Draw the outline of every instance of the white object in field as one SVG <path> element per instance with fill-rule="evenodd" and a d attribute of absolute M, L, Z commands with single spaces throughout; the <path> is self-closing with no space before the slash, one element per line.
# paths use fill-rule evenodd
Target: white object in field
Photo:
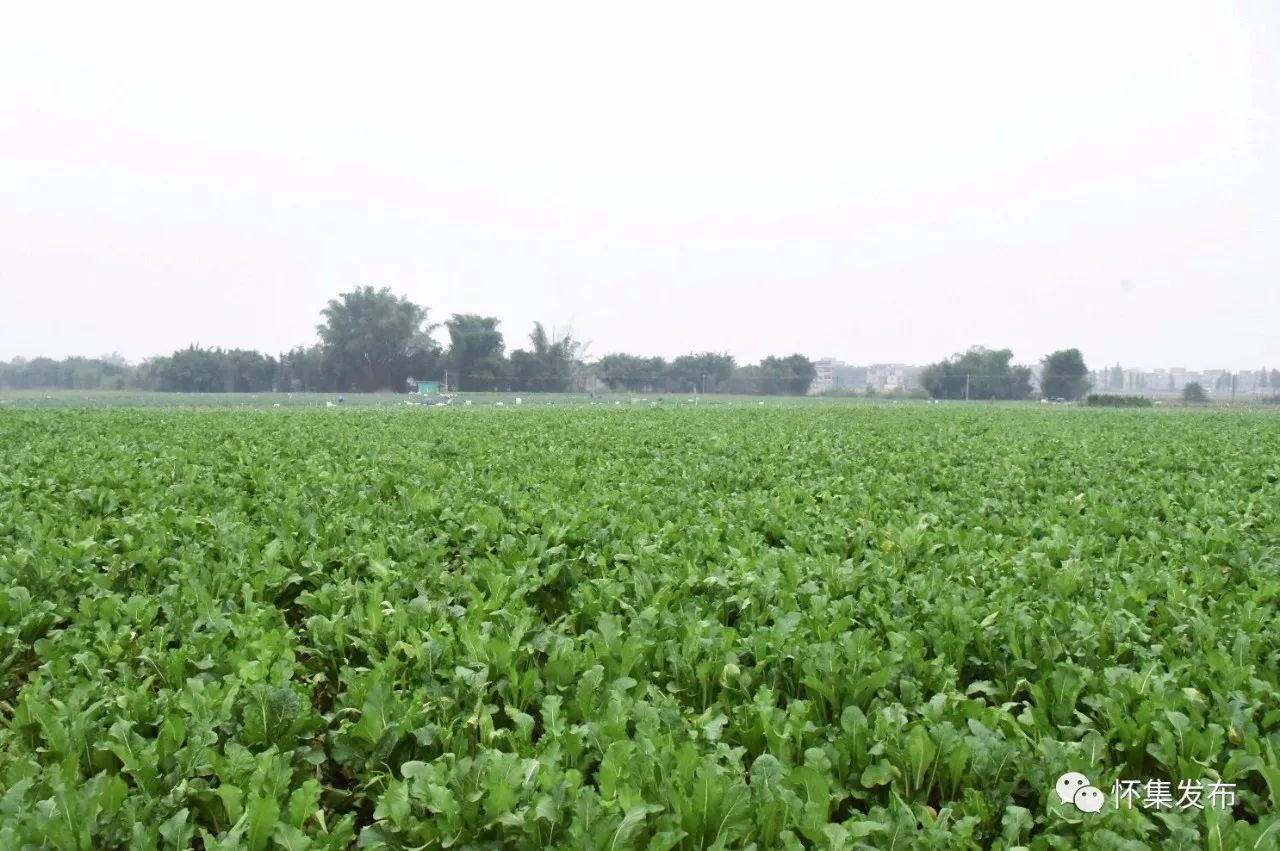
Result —
<path fill-rule="evenodd" d="M 764 401 L 760 401 L 758 404 L 761 406 L 762 406 L 765 404 Z"/>
<path fill-rule="evenodd" d="M 336 404 L 331 401 L 326 401 L 326 404 L 325 402 L 327 408 L 332 408 L 336 407 Z"/>
<path fill-rule="evenodd" d="M 467 406 L 471 406 L 472 404 L 472 400 L 465 400 L 465 405 Z"/>
<path fill-rule="evenodd" d="M 615 401 L 615 405 L 620 405 L 620 399 L 619 401 Z"/>
<path fill-rule="evenodd" d="M 522 404 L 522 400 L 519 396 L 514 399 L 515 404 L 518 405 Z"/>
<path fill-rule="evenodd" d="M 281 407 L 281 404 L 279 403 L 273 403 L 273 407 L 277 407 L 275 408 Z"/>
<path fill-rule="evenodd" d="M 496 406 L 504 406 L 504 403 L 500 401 L 499 400 L 496 404 Z"/>

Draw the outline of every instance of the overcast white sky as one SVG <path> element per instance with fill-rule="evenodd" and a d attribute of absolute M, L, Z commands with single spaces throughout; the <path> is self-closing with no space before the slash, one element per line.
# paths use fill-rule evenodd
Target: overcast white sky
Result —
<path fill-rule="evenodd" d="M 454 311 L 497 315 L 511 348 L 525 344 L 532 321 L 575 328 L 596 356 L 615 350 L 672 356 L 694 350 L 726 350 L 744 361 L 796 351 L 857 362 L 930 362 L 974 344 L 1011 348 L 1025 362 L 1058 347 L 1079 346 L 1092 366 L 1280 367 L 1280 5 L 1270 1 L 978 3 L 586 3 L 282 4 L 11 4 L 0 32 L 0 357 L 120 352 L 134 360 L 193 343 L 278 351 L 311 341 L 325 300 L 357 285 L 389 286 L 445 318 Z"/>

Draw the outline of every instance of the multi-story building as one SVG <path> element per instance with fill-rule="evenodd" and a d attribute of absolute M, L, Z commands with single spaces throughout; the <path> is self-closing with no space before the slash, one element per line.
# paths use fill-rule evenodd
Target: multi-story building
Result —
<path fill-rule="evenodd" d="M 810 385 L 809 394 L 816 395 L 829 391 L 836 386 L 835 377 L 837 368 L 844 364 L 832 357 L 825 357 L 815 362 L 815 377 Z"/>
<path fill-rule="evenodd" d="M 1228 371 L 1220 369 L 1208 369 L 1201 372 L 1201 382 L 1205 389 L 1211 392 L 1217 390 L 1230 390 L 1231 375 Z"/>
<path fill-rule="evenodd" d="M 1128 393 L 1169 396 L 1182 393 L 1189 383 L 1198 383 L 1209 393 L 1231 392 L 1233 381 L 1237 394 L 1252 394 L 1261 390 L 1258 384 L 1256 373 L 1249 371 L 1234 372 L 1217 368 L 1198 371 L 1180 367 L 1169 367 L 1150 370 L 1124 369 L 1123 391 Z"/>
<path fill-rule="evenodd" d="M 1259 393 L 1268 388 L 1269 383 L 1268 379 L 1269 375 L 1266 371 L 1243 370 L 1235 374 L 1237 392 L 1254 394 Z"/>
<path fill-rule="evenodd" d="M 840 389 L 860 391 L 866 387 L 867 381 L 867 368 L 845 364 L 840 364 L 835 371 L 834 377 L 836 387 Z"/>
<path fill-rule="evenodd" d="M 1188 370 L 1182 367 L 1173 367 L 1168 370 L 1170 381 L 1169 389 L 1180 393 L 1189 383 L 1199 383 L 1203 384 L 1202 378 L 1199 372 Z"/>
<path fill-rule="evenodd" d="M 809 395 L 817 395 L 831 390 L 862 391 L 869 386 L 878 392 L 891 391 L 898 387 L 912 388 L 918 384 L 919 368 L 900 364 L 882 364 L 869 367 L 851 365 L 833 357 L 825 357 L 815 362 L 815 378 L 810 387 Z"/>
<path fill-rule="evenodd" d="M 923 368 L 905 364 L 875 364 L 868 366 L 853 366 L 833 357 L 825 357 L 815 362 L 815 377 L 810 386 L 809 395 L 815 395 L 834 390 L 861 391 L 868 388 L 879 393 L 911 390 L 919 386 L 919 376 Z"/>
<path fill-rule="evenodd" d="M 877 392 L 892 392 L 898 390 L 910 390 L 919 386 L 919 378 L 922 368 L 903 364 L 874 364 L 866 368 L 866 386 L 873 389 Z"/>

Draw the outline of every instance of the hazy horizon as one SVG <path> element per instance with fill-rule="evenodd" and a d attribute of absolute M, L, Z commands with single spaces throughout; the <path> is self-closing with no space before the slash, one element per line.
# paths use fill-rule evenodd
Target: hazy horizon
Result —
<path fill-rule="evenodd" d="M 386 287 L 430 308 L 433 323 L 459 312 L 497 316 L 509 350 L 525 346 L 533 321 L 574 331 L 596 357 L 613 351 L 669 357 L 694 351 L 727 351 L 743 363 L 794 352 L 855 363 L 931 363 L 975 345 L 1010 349 L 1025 364 L 1059 348 L 1080 348 L 1090 367 L 1280 368 L 1280 91 L 1280 9 L 1261 0 L 1029 6 L 1025 4 L 765 7 L 748 4 L 647 4 L 640 13 L 582 4 L 370 8 L 353 15 L 324 5 L 93 8 L 16 7 L 0 40 L 0 358 L 120 353 L 133 362 L 195 344 L 277 353 L 312 342 L 326 300 L 360 286 Z"/>
<path fill-rule="evenodd" d="M 925 367 L 964 352 L 960 350 L 939 355 L 927 361 L 878 360 L 852 361 L 838 355 L 799 352 L 816 362 L 830 358 L 850 368 L 885 366 Z M 1211 364 L 1171 363 L 1163 364 L 1131 363 L 1120 365 L 1126 370 L 1146 372 L 1174 369 L 1185 369 L 1190 372 L 1223 369 L 1229 372 L 1256 372 L 1263 367 L 1268 371 L 1280 368 L 1269 363 L 1254 366 L 1226 367 Z M 151 358 L 170 356 L 175 351 L 156 353 L 138 358 L 130 358 L 119 350 L 97 354 L 71 353 L 64 355 L 16 355 L 0 361 L 31 360 L 44 356 L 56 360 L 79 357 L 88 359 L 111 360 L 122 358 L 128 366 L 139 366 Z M 681 355 L 702 353 L 702 349 L 671 354 L 626 352 L 649 357 L 657 356 L 671 360 Z M 1036 368 L 1048 351 L 1041 356 L 1021 359 L 1015 356 L 1012 363 Z M 514 349 L 529 347 L 523 337 L 519 340 L 504 339 L 507 354 Z M 1117 363 L 1087 362 L 1090 371 L 1099 372 L 1113 368 Z M 587 353 L 583 360 L 589 363 L 614 350 Z M 276 357 L 288 353 L 288 349 L 276 351 L 255 349 L 265 356 Z M 435 338 L 445 350 L 449 347 L 447 339 L 441 340 L 438 331 Z M 738 365 L 750 365 L 757 362 L 740 359 L 734 356 Z M 219 348 L 218 344 L 204 345 L 192 343 L 206 349 Z M 773 352 L 778 356 L 786 356 L 797 352 Z M 1088 353 L 1082 353 L 1088 361 Z"/>

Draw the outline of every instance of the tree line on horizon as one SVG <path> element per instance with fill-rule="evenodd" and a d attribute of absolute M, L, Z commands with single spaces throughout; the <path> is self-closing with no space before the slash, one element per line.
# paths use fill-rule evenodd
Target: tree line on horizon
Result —
<path fill-rule="evenodd" d="M 768 395 L 805 395 L 817 373 L 814 364 L 803 355 L 771 356 L 754 365 L 739 365 L 730 354 L 708 352 L 684 355 L 671 360 L 613 352 L 590 364 L 586 362 L 587 345 L 570 334 L 548 334 L 542 323 L 535 323 L 527 347 L 508 351 L 496 317 L 464 313 L 437 324 L 429 323 L 427 309 L 389 291 L 365 286 L 331 299 L 324 308 L 315 343 L 275 355 L 242 349 L 205 348 L 195 345 L 132 365 L 119 356 L 17 359 L 0 365 L 0 387 L 14 389 L 143 390 L 173 392 L 405 392 L 413 380 L 439 381 L 458 391 L 566 392 L 587 389 L 594 379 L 610 389 L 654 393 L 738 393 Z M 442 346 L 433 335 L 443 327 L 448 343 Z"/>
<path fill-rule="evenodd" d="M 1025 400 L 1034 398 L 1037 392 L 1031 367 L 1012 363 L 1013 353 L 1008 349 L 995 350 L 976 346 L 945 360 L 931 364 L 923 369 L 920 376 L 921 385 L 931 398 L 959 400 Z M 1044 398 L 1073 401 L 1083 398 L 1090 388 L 1090 375 L 1082 354 L 1077 348 L 1054 351 L 1042 358 L 1038 392 Z"/>
<path fill-rule="evenodd" d="M 413 380 L 439 381 L 452 391 L 572 392 L 598 387 L 641 393 L 725 393 L 755 395 L 807 395 L 817 372 L 815 363 L 803 355 L 769 356 L 755 364 L 738 364 L 731 354 L 710 352 L 682 355 L 671 360 L 614 352 L 587 363 L 587 345 L 569 333 L 549 334 L 541 323 L 535 323 L 527 347 L 508 351 L 498 318 L 468 313 L 453 314 L 445 323 L 429 323 L 427 309 L 389 291 L 365 286 L 331 299 L 323 309 L 316 342 L 275 355 L 242 349 L 203 348 L 195 345 L 133 365 L 118 356 L 21 359 L 0 363 L 0 389 L 142 390 L 170 392 L 405 392 Z M 1079 349 L 1058 350 L 1042 358 L 1038 389 L 1030 366 L 1013 363 L 1012 350 L 975 346 L 921 369 L 919 393 L 935 399 L 1024 400 L 1037 397 L 1080 400 L 1091 390 L 1090 373 Z M 1118 365 L 1110 369 L 1109 384 L 1124 373 Z M 433 335 L 443 328 L 448 344 L 443 346 Z M 1280 389 L 1280 373 L 1272 370 L 1271 385 Z"/>

